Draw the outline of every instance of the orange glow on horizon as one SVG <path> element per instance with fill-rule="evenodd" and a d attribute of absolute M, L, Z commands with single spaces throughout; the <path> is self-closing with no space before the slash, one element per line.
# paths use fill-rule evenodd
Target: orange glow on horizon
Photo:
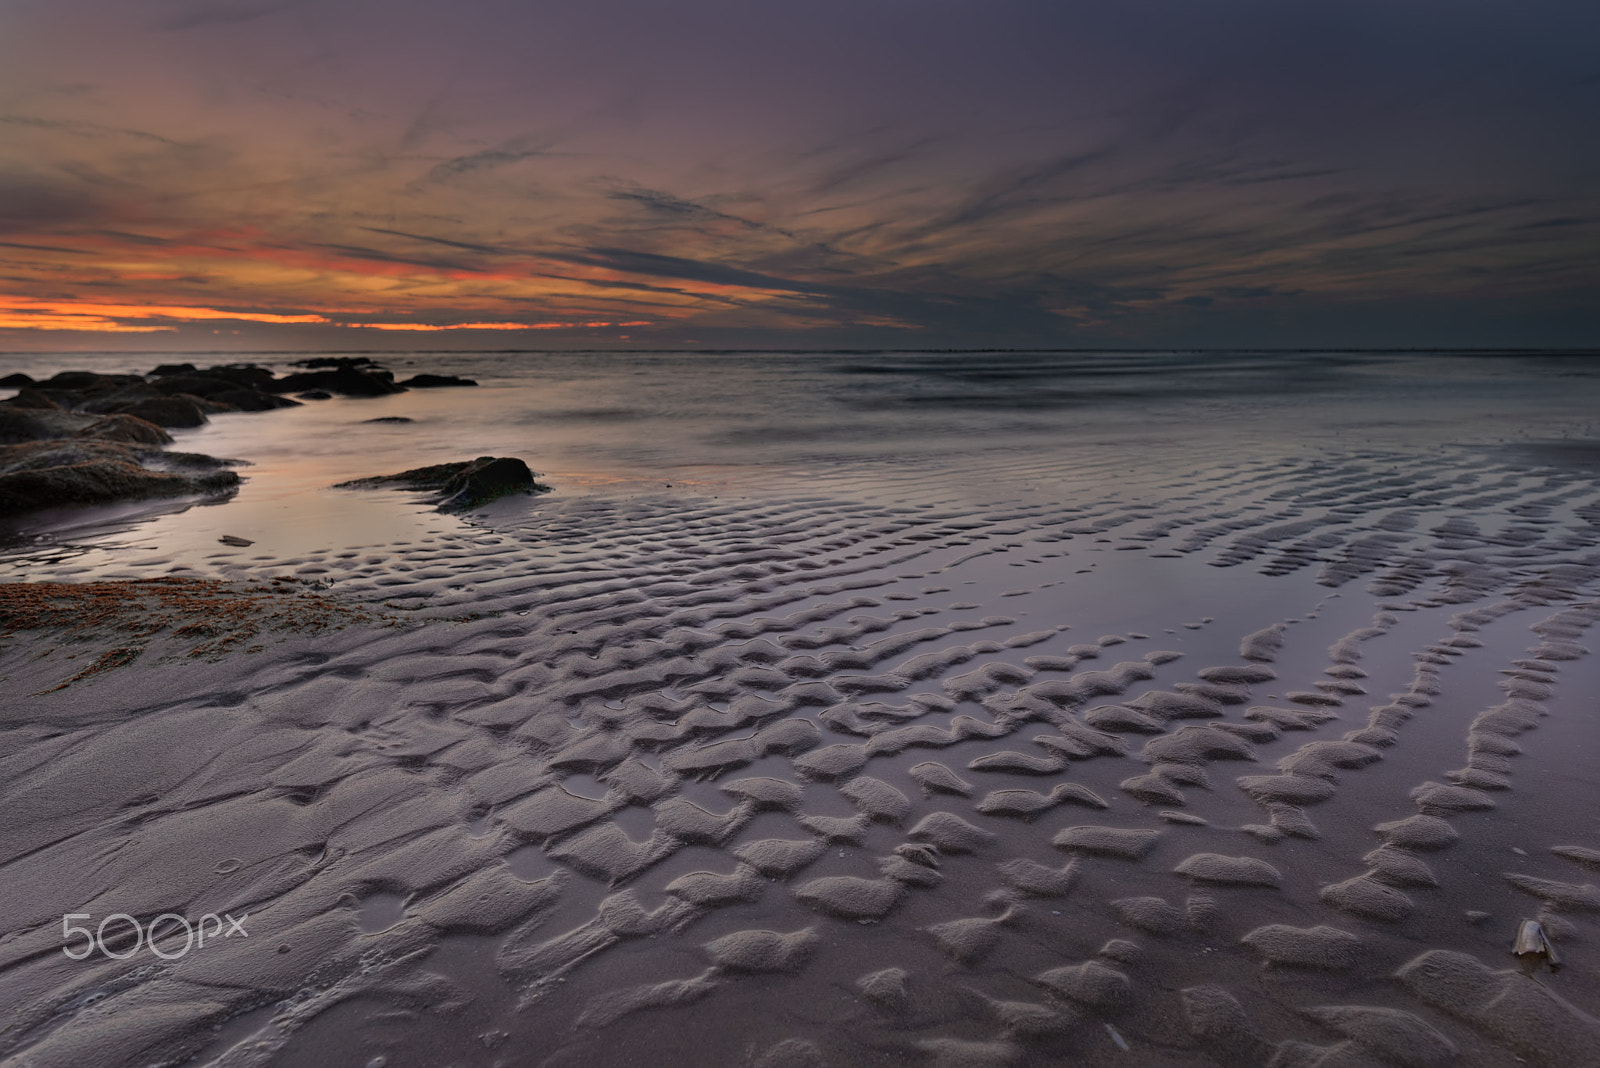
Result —
<path fill-rule="evenodd" d="M 103 322 L 120 319 L 148 319 L 155 318 L 191 321 L 224 319 L 272 323 L 328 323 L 325 316 L 307 314 L 289 315 L 259 312 L 236 312 L 204 307 L 161 305 L 110 304 L 106 303 L 34 300 L 27 298 L 0 298 L 0 325 L 28 327 L 30 321 L 78 319 Z"/>
<path fill-rule="evenodd" d="M 390 323 L 369 322 L 341 324 L 349 328 L 358 328 L 394 331 L 435 331 L 475 329 L 482 330 L 540 330 L 619 327 L 650 325 L 647 321 L 620 322 L 602 321 L 584 322 L 519 323 L 515 322 L 476 322 L 456 324 Z"/>
<path fill-rule="evenodd" d="M 275 324 L 310 324 L 385 331 L 410 331 L 491 330 L 498 331 L 587 329 L 648 326 L 650 321 L 583 320 L 530 323 L 511 321 L 477 321 L 451 324 L 370 321 L 341 323 L 330 314 L 254 312 L 242 312 L 198 306 L 160 305 L 59 301 L 0 297 L 0 330 L 71 331 L 114 333 L 173 332 L 183 323 L 226 320 Z M 171 322 L 150 323 L 153 319 Z"/>

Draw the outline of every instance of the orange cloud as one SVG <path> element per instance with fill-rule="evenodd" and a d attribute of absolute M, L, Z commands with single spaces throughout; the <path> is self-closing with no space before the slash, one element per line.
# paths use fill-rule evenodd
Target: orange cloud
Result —
<path fill-rule="evenodd" d="M 271 323 L 329 323 L 325 316 L 304 314 L 293 315 L 259 312 L 240 312 L 202 307 L 35 300 L 26 298 L 0 298 L 0 327 L 15 329 L 86 330 L 108 332 L 147 332 L 175 329 L 164 325 L 128 325 L 120 320 L 168 319 L 177 321 L 232 320 Z"/>

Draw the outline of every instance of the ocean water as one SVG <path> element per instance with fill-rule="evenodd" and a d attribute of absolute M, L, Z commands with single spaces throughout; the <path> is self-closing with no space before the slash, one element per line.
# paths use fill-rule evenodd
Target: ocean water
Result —
<path fill-rule="evenodd" d="M 1597 672 L 1584 636 L 1600 618 L 1600 369 L 1579 357 L 1431 353 L 400 354 L 391 369 L 471 375 L 483 385 L 213 418 L 178 447 L 250 461 L 243 489 L 224 503 L 49 515 L 21 530 L 0 558 L 7 581 L 181 576 L 276 584 L 374 613 L 381 623 L 307 636 L 266 626 L 252 647 L 207 660 L 171 627 L 71 637 L 19 631 L 0 646 L 0 681 L 14 692 L 1 787 L 28 802 L 0 842 L 13 948 L 0 961 L 0 1057 L 35 1063 L 670 1065 L 1590 1063 L 1600 1045 L 1600 930 Z M 136 958 L 83 968 L 59 956 L 60 913 L 194 914 L 249 907 L 260 936 L 163 967 Z M 332 490 L 333 482 L 483 454 L 522 456 L 553 490 L 446 517 L 406 493 Z M 1558 972 L 1509 952 L 1521 919 L 1538 920 L 1565 961 Z M 115 641 L 125 665 L 85 676 L 81 657 Z M 161 360 L 106 355 L 67 364 L 120 371 Z M 91 889 L 63 897 L 88 864 Z"/>
<path fill-rule="evenodd" d="M 298 553 L 330 540 L 357 544 L 380 536 L 395 523 L 391 497 L 328 489 L 347 479 L 486 454 L 522 456 L 561 496 L 657 493 L 777 494 L 845 485 L 870 498 L 953 493 L 972 502 L 1004 493 L 1078 493 L 1258 459 L 1299 459 L 1389 448 L 1407 456 L 1429 449 L 1583 438 L 1594 432 L 1600 369 L 1582 357 L 1429 353 L 871 353 L 405 353 L 383 358 L 399 378 L 422 370 L 473 377 L 480 388 L 416 391 L 385 398 L 337 398 L 269 414 L 216 415 L 207 427 L 176 432 L 176 447 L 244 461 L 245 487 L 227 505 L 149 520 L 132 539 L 111 539 L 118 548 L 159 541 L 190 565 L 223 527 Z M 0 356 L 0 370 L 47 375 L 65 367 L 118 372 L 141 371 L 172 357 L 106 353 L 66 357 Z M 95 528 L 122 513 L 175 510 L 147 506 L 40 516 L 10 529 L 76 528 L 87 545 Z M 282 373 L 291 357 L 250 357 Z M 394 416 L 413 420 L 401 425 L 369 422 Z"/>

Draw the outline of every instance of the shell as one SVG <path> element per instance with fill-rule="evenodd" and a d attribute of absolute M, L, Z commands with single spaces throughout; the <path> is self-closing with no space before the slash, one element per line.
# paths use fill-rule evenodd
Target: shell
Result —
<path fill-rule="evenodd" d="M 1512 951 L 1518 957 L 1542 956 L 1552 968 L 1559 966 L 1561 960 L 1541 925 L 1537 921 L 1524 919 L 1520 923 Z"/>

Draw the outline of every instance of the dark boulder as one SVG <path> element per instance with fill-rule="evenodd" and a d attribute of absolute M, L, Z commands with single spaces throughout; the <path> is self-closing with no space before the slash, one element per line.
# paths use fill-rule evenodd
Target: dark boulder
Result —
<path fill-rule="evenodd" d="M 214 403 L 227 405 L 234 410 L 256 412 L 296 406 L 301 406 L 299 401 L 253 389 L 236 388 L 213 394 L 207 399 Z"/>
<path fill-rule="evenodd" d="M 62 406 L 48 394 L 36 389 L 24 387 L 17 394 L 3 403 L 9 407 L 39 410 L 62 410 Z"/>
<path fill-rule="evenodd" d="M 301 400 L 317 401 L 331 399 L 332 394 L 321 390 L 313 390 L 297 394 L 297 398 Z"/>
<path fill-rule="evenodd" d="M 19 372 L 0 377 L 0 388 L 20 388 L 35 385 L 35 380 L 30 376 Z"/>
<path fill-rule="evenodd" d="M 516 493 L 533 493 L 537 489 L 546 489 L 535 482 L 533 474 L 523 460 L 509 457 L 496 458 L 485 456 L 471 461 L 448 480 L 441 491 L 443 499 L 439 503 L 440 511 L 459 511 L 474 508 L 505 495 Z"/>
<path fill-rule="evenodd" d="M 143 383 L 143 376 L 123 374 L 105 374 L 83 371 L 61 372 L 38 384 L 41 388 L 67 392 L 92 394 L 110 392 L 121 387 Z"/>
<path fill-rule="evenodd" d="M 339 484 L 339 488 L 369 488 L 394 487 L 435 493 L 434 500 L 440 511 L 467 511 L 509 494 L 547 492 L 550 488 L 538 483 L 525 462 L 517 458 L 484 456 L 471 461 L 433 465 L 404 471 L 393 475 L 365 478 Z"/>
<path fill-rule="evenodd" d="M 150 372 L 150 377 L 184 374 L 193 374 L 196 370 L 195 365 L 188 363 L 180 364 L 162 364 Z"/>
<path fill-rule="evenodd" d="M 158 379 L 151 385 L 163 395 L 172 395 L 184 393 L 200 397 L 209 397 L 217 393 L 238 389 L 238 385 L 228 379 L 203 373 L 164 376 Z"/>
<path fill-rule="evenodd" d="M 271 391 L 276 380 L 271 371 L 253 364 L 215 365 L 207 369 L 204 374 L 230 381 L 236 388 L 262 391 Z"/>
<path fill-rule="evenodd" d="M 12 444 L 26 442 L 48 440 L 58 436 L 54 427 L 32 411 L 0 405 L 0 444 Z"/>
<path fill-rule="evenodd" d="M 315 369 L 320 368 L 379 368 L 377 361 L 367 356 L 350 357 L 314 357 L 302 359 L 294 362 L 292 366 Z"/>
<path fill-rule="evenodd" d="M 286 393 L 310 390 L 321 390 L 353 396 L 379 396 L 403 392 L 405 388 L 394 383 L 392 373 L 385 371 L 366 371 L 346 366 L 331 370 L 307 371 L 288 375 L 271 383 L 275 392 Z"/>
<path fill-rule="evenodd" d="M 195 476 L 155 471 L 140 465 L 142 450 L 136 445 L 86 439 L 0 446 L 0 514 L 13 514 L 53 507 L 100 504 L 157 497 L 168 497 L 228 492 L 238 485 L 238 476 L 232 471 L 214 470 Z"/>
<path fill-rule="evenodd" d="M 201 426 L 207 421 L 204 411 L 194 399 L 181 396 L 151 398 L 119 409 L 122 413 L 134 416 L 162 427 L 173 428 L 189 428 Z"/>
<path fill-rule="evenodd" d="M 477 386 L 476 380 L 450 375 L 425 374 L 416 375 L 399 383 L 402 387 L 415 388 L 431 388 Z"/>
<path fill-rule="evenodd" d="M 144 445 L 163 445 L 173 443 L 173 437 L 156 424 L 126 413 L 118 413 L 105 416 L 76 433 L 76 437 Z"/>
<path fill-rule="evenodd" d="M 157 389 L 141 381 L 136 384 L 129 384 L 107 391 L 85 394 L 72 408 L 97 414 L 108 414 L 123 411 L 132 405 L 147 401 L 161 399 L 164 395 Z"/>
<path fill-rule="evenodd" d="M 41 386 L 29 391 L 31 396 L 52 402 L 59 408 L 65 410 L 70 410 L 76 407 L 92 395 L 64 390 L 48 389 Z"/>

